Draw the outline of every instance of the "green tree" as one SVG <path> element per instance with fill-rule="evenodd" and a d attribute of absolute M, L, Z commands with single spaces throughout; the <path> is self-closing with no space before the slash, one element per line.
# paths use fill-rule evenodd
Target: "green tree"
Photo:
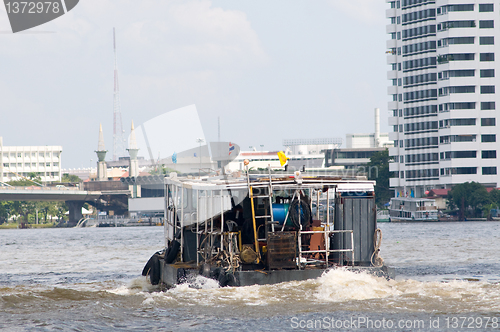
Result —
<path fill-rule="evenodd" d="M 81 182 L 81 180 L 78 176 L 74 175 L 71 175 L 67 173 L 65 173 L 62 175 L 61 182 Z"/>
<path fill-rule="evenodd" d="M 459 209 L 459 217 L 462 221 L 467 217 L 483 217 L 483 211 L 492 203 L 491 196 L 487 191 L 485 187 L 476 182 L 467 182 L 454 186 L 448 195 L 448 204 L 450 209 Z"/>
<path fill-rule="evenodd" d="M 386 150 L 374 153 L 370 159 L 370 161 L 367 166 L 368 179 L 376 181 L 375 190 L 376 199 L 376 203 L 379 207 L 388 202 L 393 195 L 392 191 L 389 187 L 389 180 L 391 173 L 389 170 L 389 162 L 391 159 L 389 155 L 388 149 L 384 149 Z"/>
<path fill-rule="evenodd" d="M 12 203 L 12 209 L 11 211 L 13 215 L 19 215 L 24 222 L 29 222 L 29 216 L 30 214 L 35 212 L 35 202 L 23 201 L 15 201 L 13 202 Z"/>
<path fill-rule="evenodd" d="M 0 224 L 1 224 L 7 221 L 10 216 L 10 214 L 12 202 L 4 201 L 0 201 Z"/>

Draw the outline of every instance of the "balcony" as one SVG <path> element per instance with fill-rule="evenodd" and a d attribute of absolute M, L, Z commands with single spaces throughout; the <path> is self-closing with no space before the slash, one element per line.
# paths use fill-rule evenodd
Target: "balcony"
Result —
<path fill-rule="evenodd" d="M 390 162 L 389 165 L 389 171 L 393 172 L 395 171 L 399 171 L 399 163 L 395 162 Z"/>
<path fill-rule="evenodd" d="M 395 39 L 390 39 L 386 41 L 386 48 L 389 49 L 396 48 L 397 46 L 397 40 Z"/>
<path fill-rule="evenodd" d="M 392 85 L 387 87 L 387 94 L 390 95 L 397 94 L 398 92 L 398 86 L 394 86 Z"/>
<path fill-rule="evenodd" d="M 388 118 L 388 122 L 389 126 L 397 125 L 398 123 L 398 117 L 392 117 L 392 116 Z"/>
<path fill-rule="evenodd" d="M 392 187 L 396 187 L 400 186 L 399 183 L 399 178 L 390 178 L 389 181 L 389 186 Z"/>
<path fill-rule="evenodd" d="M 395 24 L 390 24 L 386 26 L 386 33 L 393 33 L 397 31 L 397 25 Z"/>
<path fill-rule="evenodd" d="M 398 156 L 399 154 L 399 148 L 395 147 L 390 147 L 388 150 L 390 156 Z"/>
<path fill-rule="evenodd" d="M 397 63 L 397 55 L 394 53 L 387 53 L 387 64 L 389 65 L 393 63 Z"/>
<path fill-rule="evenodd" d="M 397 12 L 396 8 L 390 8 L 386 10 L 386 18 L 396 17 L 397 16 Z"/>
<path fill-rule="evenodd" d="M 387 72 L 387 79 L 389 80 L 396 79 L 398 76 L 398 74 L 396 70 L 392 70 Z"/>
<path fill-rule="evenodd" d="M 388 102 L 388 109 L 390 110 L 394 109 L 398 109 L 398 102 L 396 101 L 392 101 Z"/>

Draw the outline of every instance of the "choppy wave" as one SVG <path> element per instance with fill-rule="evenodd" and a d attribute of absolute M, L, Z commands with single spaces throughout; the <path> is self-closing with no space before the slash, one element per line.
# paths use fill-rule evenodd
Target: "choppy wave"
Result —
<path fill-rule="evenodd" d="M 230 287 L 220 288 L 216 281 L 199 276 L 189 282 L 177 286 L 167 291 L 159 292 L 158 287 L 150 285 L 145 278 L 136 278 L 130 284 L 107 291 L 121 296 L 140 295 L 144 297 L 142 304 L 148 307 L 182 307 L 186 306 L 217 307 L 253 307 L 257 306 L 272 307 L 271 311 L 276 312 L 276 308 L 281 308 L 283 312 L 295 311 L 300 308 L 309 308 L 326 306 L 330 308 L 342 308 L 342 310 L 364 310 L 375 311 L 386 310 L 406 312 L 488 312 L 500 310 L 500 304 L 497 300 L 500 296 L 500 285 L 481 281 L 454 280 L 447 282 L 423 282 L 410 279 L 402 280 L 390 280 L 365 273 L 357 273 L 341 269 L 336 269 L 324 273 L 320 278 L 303 281 L 294 281 L 271 285 L 257 285 L 242 287 Z"/>

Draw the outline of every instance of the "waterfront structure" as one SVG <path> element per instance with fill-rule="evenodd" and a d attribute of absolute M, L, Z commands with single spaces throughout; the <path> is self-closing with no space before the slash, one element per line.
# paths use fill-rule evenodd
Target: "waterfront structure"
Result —
<path fill-rule="evenodd" d="M 363 134 L 358 133 L 354 134 L 346 134 L 346 148 L 328 149 L 324 151 L 325 157 L 325 167 L 339 166 L 348 169 L 355 170 L 366 165 L 370 160 L 373 154 L 384 151 L 388 148 L 393 146 L 393 143 L 389 141 L 389 137 L 388 133 L 380 133 L 380 110 L 376 107 L 374 114 L 374 125 L 375 132 Z"/>
<path fill-rule="evenodd" d="M 0 136 L 0 182 L 4 183 L 10 181 L 29 177 L 33 173 L 40 177 L 42 182 L 46 182 L 61 181 L 61 160 L 62 146 L 3 146 L 3 141 Z"/>
<path fill-rule="evenodd" d="M 139 150 L 137 147 L 134 125 L 133 120 L 131 126 L 131 131 L 129 143 L 129 148 L 126 150 L 128 151 L 130 156 L 129 163 L 129 176 L 132 177 L 137 177 L 139 174 L 139 165 L 138 161 L 137 156 Z"/>
<path fill-rule="evenodd" d="M 396 0 L 386 0 L 390 7 L 385 13 L 390 22 L 386 29 L 390 37 L 387 43 L 388 50 L 387 62 L 390 66 L 388 94 L 392 97 L 388 105 L 391 113 L 389 124 L 393 130 L 389 135 L 395 146 L 388 151 L 394 160 L 389 166 L 394 175 L 390 180 L 390 186 L 395 189 L 396 195 L 422 197 L 427 190 L 450 188 L 455 184 L 472 181 L 491 187 L 497 187 L 500 180 L 497 168 L 497 153 L 499 146 L 496 123 L 496 106 L 499 100 L 495 90 L 497 84 L 498 62 L 495 57 L 499 36 L 499 16 L 500 4 L 498 0 Z"/>
<path fill-rule="evenodd" d="M 101 123 L 99 129 L 98 150 L 94 152 L 96 152 L 98 158 L 97 165 L 97 180 L 102 181 L 107 179 L 107 168 L 105 160 L 106 153 L 103 136 L 102 126 Z"/>

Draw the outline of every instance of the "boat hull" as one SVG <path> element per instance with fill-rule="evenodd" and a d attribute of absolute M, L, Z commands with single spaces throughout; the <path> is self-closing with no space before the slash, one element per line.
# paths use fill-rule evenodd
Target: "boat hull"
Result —
<path fill-rule="evenodd" d="M 323 273 L 330 269 L 318 268 L 309 268 L 301 270 L 257 270 L 237 271 L 233 272 L 235 284 L 221 285 L 222 286 L 240 286 L 263 285 L 275 284 L 284 282 L 297 281 L 319 278 Z M 167 264 L 160 258 L 160 283 L 164 289 L 168 289 L 180 284 L 188 282 L 194 279 L 199 275 L 203 275 L 197 265 L 181 263 L 171 264 Z M 390 278 L 395 278 L 395 273 L 394 269 L 386 266 L 378 267 L 346 266 L 348 267 L 339 267 L 355 272 L 366 272 L 379 277 Z"/>
<path fill-rule="evenodd" d="M 436 217 L 436 219 L 431 218 L 425 219 L 419 218 L 419 219 L 401 218 L 395 217 L 391 217 L 390 221 L 393 222 L 437 222 L 439 221 Z"/>

